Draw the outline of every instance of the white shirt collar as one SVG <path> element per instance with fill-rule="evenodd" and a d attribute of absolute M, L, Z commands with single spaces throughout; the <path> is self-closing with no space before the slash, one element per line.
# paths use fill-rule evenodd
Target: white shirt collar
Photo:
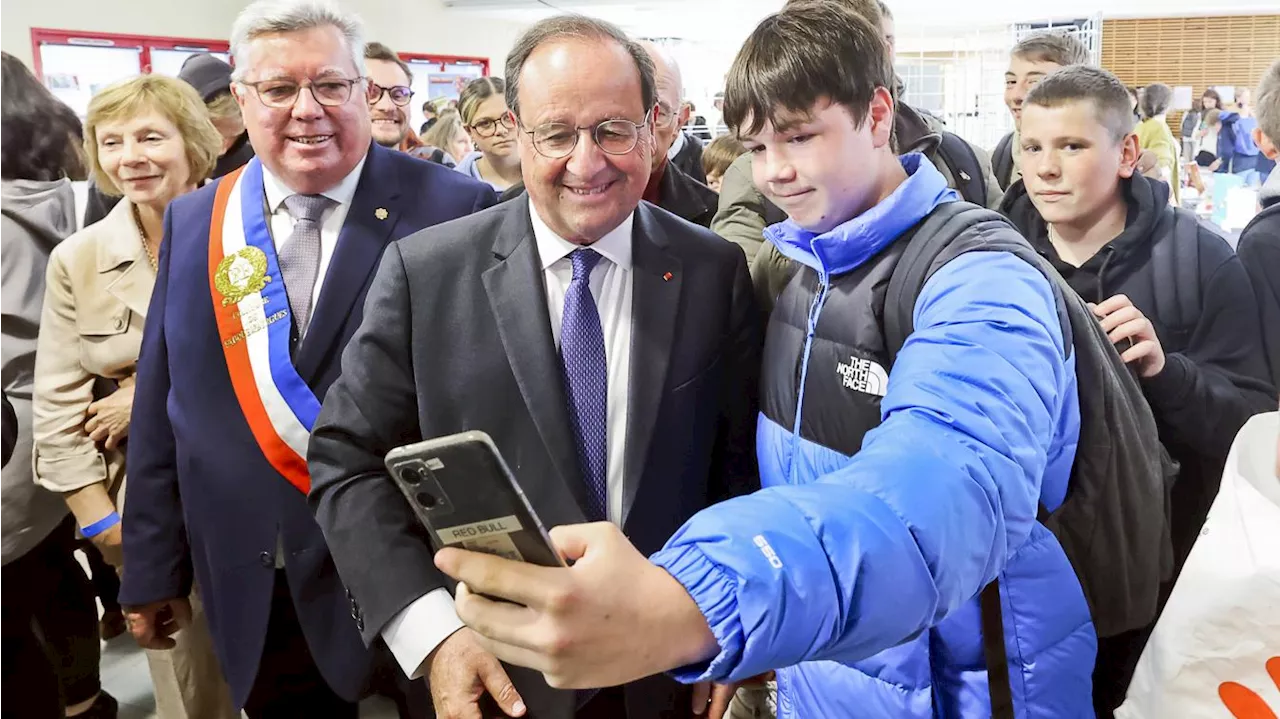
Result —
<path fill-rule="evenodd" d="M 353 200 L 363 168 L 368 158 L 367 152 L 350 173 L 333 187 L 319 193 L 340 205 L 349 205 Z M 273 214 L 278 211 L 286 198 L 297 193 L 286 185 L 263 164 L 263 173 L 264 187 L 268 210 Z"/>
<path fill-rule="evenodd" d="M 667 154 L 669 160 L 674 160 L 675 158 L 683 148 L 686 142 L 686 138 L 683 129 L 679 131 L 677 131 L 676 138 L 673 143 Z"/>
<path fill-rule="evenodd" d="M 589 247 L 623 270 L 630 270 L 632 262 L 632 231 L 635 213 L 631 212 L 621 223 Z M 565 258 L 581 247 L 564 239 L 551 230 L 539 216 L 531 200 L 529 207 L 535 242 L 544 271 L 560 260 Z"/>

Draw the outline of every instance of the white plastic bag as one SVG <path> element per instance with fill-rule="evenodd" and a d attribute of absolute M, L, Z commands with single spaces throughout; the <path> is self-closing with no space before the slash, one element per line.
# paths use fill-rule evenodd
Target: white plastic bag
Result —
<path fill-rule="evenodd" d="M 1124 704 L 1115 713 L 1116 719 L 1263 719 L 1280 716 L 1280 480 L 1277 476 L 1277 438 L 1280 433 L 1280 412 L 1256 416 L 1240 432 L 1229 456 L 1219 493 L 1167 604 L 1140 659 Z"/>

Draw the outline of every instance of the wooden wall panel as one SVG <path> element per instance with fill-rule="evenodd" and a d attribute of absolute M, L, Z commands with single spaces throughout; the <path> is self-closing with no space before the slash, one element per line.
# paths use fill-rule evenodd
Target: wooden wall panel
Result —
<path fill-rule="evenodd" d="M 1191 85 L 1196 98 L 1209 86 L 1228 85 L 1254 88 L 1271 62 L 1280 58 L 1280 14 L 1253 15 L 1103 20 L 1100 62 L 1128 85 L 1144 85 L 1160 82 L 1170 86 Z M 1181 112 L 1170 112 L 1168 119 L 1176 139 L 1180 134 Z"/>

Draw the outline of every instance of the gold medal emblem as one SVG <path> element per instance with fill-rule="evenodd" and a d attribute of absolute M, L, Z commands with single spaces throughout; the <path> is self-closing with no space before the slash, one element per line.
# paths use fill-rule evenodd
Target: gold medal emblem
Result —
<path fill-rule="evenodd" d="M 389 214 L 388 210 L 380 207 L 375 210 L 375 217 L 379 220 L 385 220 L 388 218 Z"/>
<path fill-rule="evenodd" d="M 222 305 L 225 306 L 238 303 L 247 296 L 260 292 L 271 279 L 266 274 L 268 259 L 263 251 L 255 247 L 247 246 L 222 259 L 215 272 L 215 288 L 223 296 Z"/>

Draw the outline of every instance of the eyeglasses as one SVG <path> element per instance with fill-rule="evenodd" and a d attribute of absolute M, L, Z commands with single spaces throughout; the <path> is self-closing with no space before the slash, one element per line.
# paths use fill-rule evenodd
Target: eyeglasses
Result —
<path fill-rule="evenodd" d="M 655 124 L 660 127 L 667 128 L 674 124 L 678 117 L 678 110 L 674 110 L 666 106 L 665 104 L 660 102 L 657 106 L 658 109 L 656 115 Z"/>
<path fill-rule="evenodd" d="M 478 136 L 486 138 L 490 137 L 496 134 L 499 126 L 508 131 L 515 127 L 515 123 L 509 112 L 495 119 L 484 119 L 467 126 L 468 129 L 475 132 Z"/>
<path fill-rule="evenodd" d="M 388 87 L 381 86 L 370 81 L 368 85 L 367 96 L 369 104 L 374 105 L 380 101 L 384 94 L 389 95 L 394 105 L 403 107 L 409 103 L 415 93 L 410 87 L 400 85 Z"/>
<path fill-rule="evenodd" d="M 531 136 L 535 150 L 540 154 L 551 159 L 558 159 L 567 156 L 573 152 L 583 131 L 589 131 L 596 144 L 603 152 L 613 155 L 623 155 L 632 151 L 638 143 L 641 129 L 647 126 L 647 122 L 636 123 L 625 119 L 611 119 L 599 123 L 592 127 L 577 127 L 562 123 L 548 123 L 538 126 L 531 131 L 526 129 L 521 124 L 522 131 Z"/>
<path fill-rule="evenodd" d="M 273 108 L 289 108 L 294 105 L 302 89 L 307 88 L 317 103 L 326 106 L 339 106 L 348 102 L 352 94 L 352 87 L 366 78 L 361 77 L 351 78 L 328 78 L 301 84 L 288 80 L 268 80 L 256 82 L 239 81 L 241 85 L 253 88 L 260 100 L 265 106 Z"/>

